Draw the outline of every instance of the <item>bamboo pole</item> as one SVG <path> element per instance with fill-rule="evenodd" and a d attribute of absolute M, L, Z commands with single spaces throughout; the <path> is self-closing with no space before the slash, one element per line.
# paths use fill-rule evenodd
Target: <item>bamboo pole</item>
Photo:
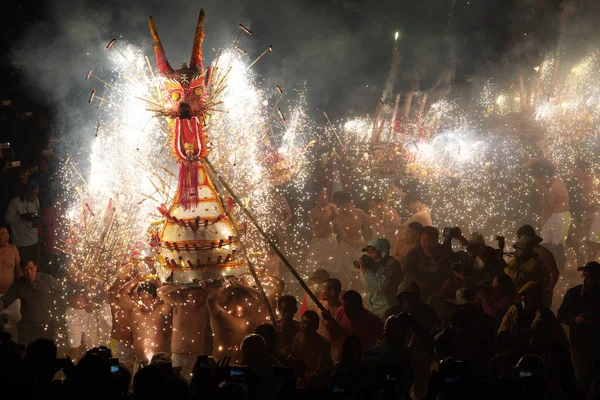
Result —
<path fill-rule="evenodd" d="M 203 159 L 217 179 L 229 193 L 233 199 L 238 205 L 254 226 L 273 251 L 277 254 L 284 264 L 296 279 L 311 299 L 317 305 L 320 310 L 324 312 L 328 311 L 306 284 L 302 278 L 297 272 L 287 259 L 281 252 L 277 246 L 269 237 L 249 210 L 245 206 L 225 180 L 217 172 L 212 164 L 208 159 Z"/>

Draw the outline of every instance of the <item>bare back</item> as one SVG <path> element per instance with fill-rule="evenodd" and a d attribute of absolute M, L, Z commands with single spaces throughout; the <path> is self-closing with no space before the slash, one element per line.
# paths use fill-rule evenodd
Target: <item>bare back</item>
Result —
<path fill-rule="evenodd" d="M 22 272 L 19 265 L 20 261 L 20 258 L 18 250 L 13 244 L 7 244 L 0 248 L 0 294 L 6 293 L 16 279 L 22 275 Z"/>

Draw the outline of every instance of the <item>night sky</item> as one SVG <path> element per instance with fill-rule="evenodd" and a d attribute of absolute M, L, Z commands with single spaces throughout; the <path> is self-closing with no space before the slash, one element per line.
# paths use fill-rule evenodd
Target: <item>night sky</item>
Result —
<path fill-rule="evenodd" d="M 230 46 L 238 31 L 238 22 L 253 30 L 252 37 L 244 38 L 241 45 L 253 59 L 271 44 L 275 50 L 258 63 L 255 69 L 264 85 L 281 85 L 289 94 L 306 84 L 309 113 L 326 111 L 334 118 L 373 112 L 389 67 L 394 31 L 400 31 L 399 51 L 403 59 L 395 92 L 410 89 L 428 90 L 444 74 L 446 93 L 468 95 L 468 87 L 490 77 L 509 83 L 519 70 L 537 65 L 542 54 L 555 48 L 561 0 L 428 0 L 410 1 L 312 0 L 275 1 L 208 0 L 199 2 L 172 0 L 124 1 L 75 1 L 59 0 L 40 2 L 22 0 L 3 4 L 3 64 L 23 63 L 21 79 L 25 93 L 62 109 L 66 115 L 78 115 L 77 107 L 90 95 L 83 79 L 89 68 L 101 69 L 106 45 L 113 37 L 140 47 L 151 56 L 151 41 L 146 20 L 152 14 L 172 65 L 188 62 L 195 25 L 200 6 L 206 11 L 205 59 L 212 62 L 218 50 Z M 597 2 L 581 0 L 573 18 L 578 19 L 571 28 L 573 48 L 582 49 L 588 46 L 595 35 L 592 22 L 597 14 Z M 451 3 L 454 17 L 449 25 Z"/>

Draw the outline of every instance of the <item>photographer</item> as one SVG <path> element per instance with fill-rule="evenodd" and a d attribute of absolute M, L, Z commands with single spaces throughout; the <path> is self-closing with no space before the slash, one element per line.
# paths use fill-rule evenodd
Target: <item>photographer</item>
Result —
<path fill-rule="evenodd" d="M 41 259 L 41 254 L 38 229 L 40 222 L 40 203 L 37 197 L 39 190 L 38 184 L 34 181 L 30 179 L 27 183 L 22 194 L 12 199 L 9 204 L 5 214 L 5 223 L 10 224 L 13 243 L 18 248 L 21 259 L 28 259 L 34 261 L 36 265 L 40 265 Z"/>
<path fill-rule="evenodd" d="M 600 264 L 596 262 L 589 262 L 583 266 L 578 268 L 582 273 L 583 283 L 568 289 L 558 312 L 558 317 L 561 322 L 569 326 L 572 357 L 575 368 L 577 383 L 581 395 L 590 394 L 589 398 L 597 398 L 600 391 L 597 387 L 600 380 L 600 347 L 597 336 L 600 329 Z M 593 380 L 596 381 L 595 393 L 589 393 Z"/>
<path fill-rule="evenodd" d="M 366 253 L 354 263 L 355 267 L 359 268 L 364 278 L 368 296 L 367 303 L 370 310 L 381 318 L 383 317 L 386 311 L 396 303 L 396 292 L 399 285 L 402 280 L 402 271 L 400 265 L 396 259 L 390 256 L 390 242 L 386 239 L 374 239 L 361 250 Z"/>

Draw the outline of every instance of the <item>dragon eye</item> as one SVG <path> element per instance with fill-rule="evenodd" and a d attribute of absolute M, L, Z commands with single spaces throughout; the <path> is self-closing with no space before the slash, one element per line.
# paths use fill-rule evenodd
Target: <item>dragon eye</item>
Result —
<path fill-rule="evenodd" d="M 174 91 L 171 95 L 173 101 L 174 100 L 176 101 L 179 100 L 181 96 L 179 92 Z"/>
<path fill-rule="evenodd" d="M 203 92 L 203 90 L 201 86 L 194 88 L 194 94 L 197 96 L 202 96 Z"/>

